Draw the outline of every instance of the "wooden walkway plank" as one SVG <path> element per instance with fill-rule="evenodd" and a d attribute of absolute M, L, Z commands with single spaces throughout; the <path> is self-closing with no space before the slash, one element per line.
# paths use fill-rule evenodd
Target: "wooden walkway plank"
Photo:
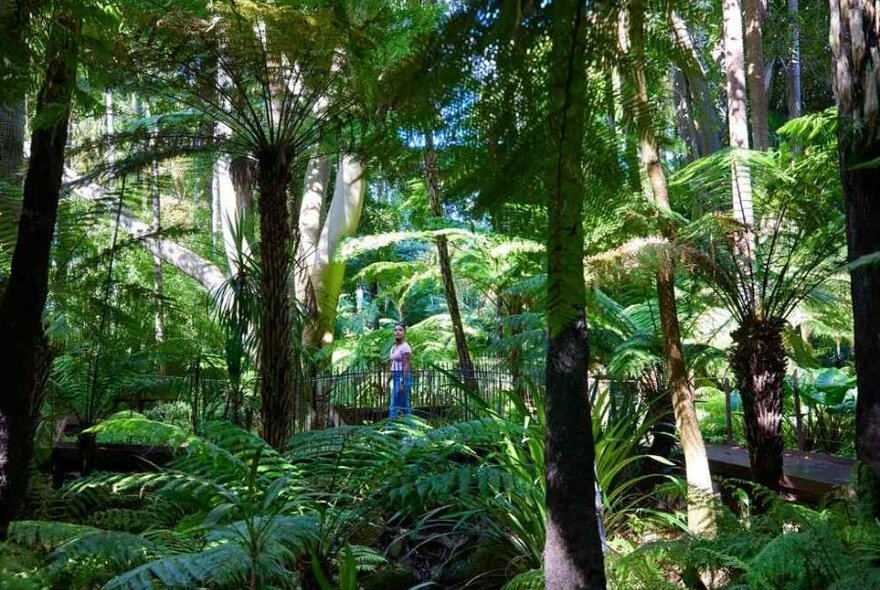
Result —
<path fill-rule="evenodd" d="M 818 503 L 830 494 L 851 494 L 850 485 L 854 460 L 820 453 L 810 453 L 786 450 L 783 457 L 784 471 L 783 494 L 805 502 Z M 718 477 L 751 480 L 751 475 L 748 449 L 742 446 L 706 444 L 712 474 Z"/>

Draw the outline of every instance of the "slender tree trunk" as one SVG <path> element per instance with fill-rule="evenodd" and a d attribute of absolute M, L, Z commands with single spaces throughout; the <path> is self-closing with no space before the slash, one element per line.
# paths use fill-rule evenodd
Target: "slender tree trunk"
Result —
<path fill-rule="evenodd" d="M 334 337 L 337 307 L 345 272 L 345 262 L 333 259 L 342 240 L 354 234 L 358 226 L 363 206 L 365 190 L 364 169 L 358 157 L 347 155 L 341 155 L 339 161 L 333 198 L 328 209 L 309 267 L 309 279 L 315 295 L 315 315 L 308 318 L 303 341 L 315 348 L 331 344 Z"/>
<path fill-rule="evenodd" d="M 688 101 L 691 108 L 691 115 L 692 121 L 695 126 L 698 139 L 696 157 L 701 157 L 717 152 L 721 147 L 721 136 L 722 126 L 707 82 L 705 68 L 696 49 L 686 22 L 674 10 L 669 16 L 674 41 L 680 48 L 685 58 L 684 62 L 680 65 L 686 84 Z"/>
<path fill-rule="evenodd" d="M 788 67 L 788 109 L 789 119 L 793 119 L 801 116 L 802 108 L 801 70 L 800 49 L 799 6 L 799 0 L 788 0 L 788 11 L 791 29 L 791 43 Z"/>
<path fill-rule="evenodd" d="M 743 404 L 744 420 L 748 442 L 753 481 L 772 490 L 778 490 L 783 475 L 782 388 L 787 366 L 787 358 L 781 335 L 784 327 L 784 320 L 777 318 L 762 318 L 752 316 L 745 319 L 740 327 L 732 333 L 734 344 L 730 357 L 731 367 L 735 375 Z"/>
<path fill-rule="evenodd" d="M 742 29 L 742 14 L 739 0 L 723 0 L 723 18 L 725 57 L 726 85 L 728 108 L 729 143 L 732 148 L 749 149 L 748 124 L 746 102 L 746 84 L 744 67 Z M 735 162 L 733 166 L 732 183 L 734 218 L 748 228 L 754 224 L 754 218 L 751 191 L 751 181 L 749 171 L 745 165 Z M 739 239 L 741 254 L 750 259 L 754 250 L 749 239 Z"/>
<path fill-rule="evenodd" d="M 880 204 L 877 200 L 877 188 L 880 184 L 880 171 L 877 167 L 853 168 L 857 164 L 880 158 L 880 142 L 876 138 L 878 122 L 878 86 L 877 71 L 880 64 L 878 53 L 878 16 L 873 3 L 863 0 L 830 0 L 831 17 L 830 38 L 834 61 L 832 65 L 834 88 L 838 111 L 838 145 L 841 176 L 846 204 L 848 256 L 853 263 L 864 256 L 880 252 Z M 856 454 L 862 465 L 858 472 L 858 491 L 863 503 L 875 517 L 880 517 L 880 362 L 880 264 L 854 264 L 850 272 L 854 323 L 854 345 L 858 392 L 856 412 Z"/>
<path fill-rule="evenodd" d="M 766 152 L 769 142 L 768 117 L 768 105 L 765 84 L 765 67 L 763 55 L 762 8 L 762 0 L 745 0 L 746 24 L 746 57 L 748 65 L 748 90 L 751 115 L 752 143 L 755 149 Z"/>
<path fill-rule="evenodd" d="M 47 297 L 50 255 L 63 172 L 72 91 L 75 85 L 77 46 L 80 22 L 65 19 L 51 25 L 45 74 L 37 101 L 37 116 L 52 116 L 49 122 L 36 126 L 31 139 L 31 155 L 25 180 L 22 212 L 9 280 L 0 309 L 0 356 L 4 381 L 4 393 L 0 398 L 0 539 L 7 537 L 8 526 L 25 494 L 27 486 L 28 467 L 33 451 L 34 418 L 32 397 L 38 377 L 38 353 L 41 329 L 41 317 Z"/>
<path fill-rule="evenodd" d="M 552 46 L 549 80 L 550 104 L 550 158 L 545 180 L 548 203 L 548 253 L 547 318 L 549 333 L 546 373 L 546 504 L 547 510 L 545 560 L 546 589 L 551 590 L 605 589 L 606 585 L 603 555 L 595 496 L 595 458 L 587 383 L 588 353 L 588 332 L 585 314 L 584 239 L 582 222 L 584 186 L 583 169 L 583 140 L 586 118 L 586 79 L 585 52 L 586 5 L 579 0 L 556 0 L 550 5 Z"/>
<path fill-rule="evenodd" d="M 292 176 L 287 158 L 277 150 L 267 149 L 260 155 L 258 177 L 259 189 L 261 292 L 262 296 L 261 321 L 260 360 L 263 438 L 275 448 L 281 448 L 289 440 L 294 424 L 295 401 L 293 391 L 293 361 L 291 343 L 291 309 L 287 281 L 290 268 L 289 233 L 287 211 L 287 191 Z"/>
<path fill-rule="evenodd" d="M 684 454 L 688 485 L 695 498 L 688 503 L 688 526 L 696 533 L 711 533 L 714 529 L 714 515 L 708 501 L 712 495 L 712 481 L 705 447 L 699 427 L 694 402 L 694 394 L 684 361 L 675 290 L 675 265 L 671 252 L 665 251 L 661 258 L 656 280 L 666 371 L 666 383 L 669 389 Z M 629 70 L 632 74 L 634 117 L 638 129 L 640 158 L 645 169 L 654 202 L 662 215 L 670 210 L 667 180 L 661 162 L 651 114 L 644 63 L 646 58 L 643 6 L 639 0 L 630 2 L 631 57 Z M 675 229 L 669 222 L 661 221 L 660 228 L 662 234 L 671 244 L 675 239 Z"/>
<path fill-rule="evenodd" d="M 463 327 L 453 275 L 447 240 L 446 236 L 437 236 L 436 242 L 446 301 L 451 320 L 461 374 L 464 382 L 468 389 L 475 392 L 478 388 L 477 382 Z M 440 191 L 440 184 L 436 153 L 433 140 L 433 132 L 429 130 L 425 133 L 426 143 L 426 150 L 424 156 L 425 172 L 430 206 L 432 215 L 438 219 L 443 219 L 443 214 Z"/>
<path fill-rule="evenodd" d="M 161 346 L 165 340 L 165 320 L 164 316 L 162 258 L 154 251 L 153 256 L 153 276 L 155 305 L 154 330 L 156 344 Z M 153 158 L 151 165 L 151 174 L 150 183 L 151 233 L 156 234 L 161 230 L 161 196 L 159 158 Z M 107 112 L 106 132 L 108 136 L 113 133 L 112 106 L 112 93 L 106 92 L 105 97 Z M 155 134 L 159 131 L 154 128 L 151 144 L 155 150 L 157 146 Z M 160 363 L 158 367 L 159 374 L 164 374 L 164 366 Z"/>
<path fill-rule="evenodd" d="M 155 339 L 158 346 L 165 343 L 165 326 L 163 277 L 162 258 L 154 253 L 153 260 L 153 271 L 154 293 L 156 299 L 155 322 Z M 159 162 L 155 157 L 152 163 L 152 184 L 151 207 L 152 218 L 151 231 L 157 234 L 161 229 L 161 192 L 159 182 Z M 164 367 L 160 364 L 159 368 L 160 374 L 164 374 Z"/>
<path fill-rule="evenodd" d="M 672 77 L 673 81 L 673 101 L 675 113 L 675 117 L 678 133 L 685 145 L 688 162 L 692 162 L 699 157 L 701 150 L 700 140 L 694 120 L 693 111 L 690 99 L 687 79 L 683 71 L 677 67 L 673 67 Z"/>

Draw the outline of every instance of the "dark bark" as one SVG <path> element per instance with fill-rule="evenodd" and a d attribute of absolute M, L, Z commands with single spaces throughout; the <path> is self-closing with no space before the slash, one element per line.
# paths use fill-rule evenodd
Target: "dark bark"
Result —
<path fill-rule="evenodd" d="M 447 308 L 449 312 L 453 330 L 460 370 L 464 384 L 471 391 L 475 393 L 478 389 L 478 385 L 464 330 L 452 271 L 451 260 L 446 236 L 437 236 L 436 243 Z M 429 130 L 425 133 L 426 141 L 426 148 L 424 156 L 425 172 L 428 190 L 429 201 L 432 215 L 439 220 L 443 218 L 437 157 L 433 141 L 433 132 Z"/>
<path fill-rule="evenodd" d="M 848 257 L 852 263 L 864 256 L 880 252 L 880 203 L 877 199 L 877 188 L 880 184 L 880 168 L 853 169 L 854 165 L 880 157 L 880 142 L 877 138 L 877 91 L 876 64 L 878 15 L 872 3 L 865 0 L 853 0 L 845 10 L 838 0 L 831 0 L 831 45 L 834 58 L 834 87 L 838 110 L 838 145 L 841 176 L 846 205 Z M 858 392 L 856 415 L 856 455 L 865 465 L 858 470 L 858 490 L 862 501 L 875 517 L 880 517 L 880 361 L 880 264 L 854 265 L 850 272 L 854 323 L 854 351 Z"/>
<path fill-rule="evenodd" d="M 745 319 L 737 330 L 732 332 L 734 345 L 730 355 L 730 361 L 742 400 L 745 426 L 753 480 L 758 484 L 772 490 L 778 490 L 783 474 L 782 400 L 783 394 L 782 388 L 787 366 L 787 358 L 782 339 L 784 320 L 777 318 L 761 318 L 752 316 Z"/>
<path fill-rule="evenodd" d="M 547 485 L 546 500 L 547 511 L 545 557 L 546 589 L 553 590 L 604 589 L 606 584 L 595 494 L 594 463 L 595 459 L 587 384 L 588 352 L 588 334 L 584 306 L 586 295 L 584 272 L 583 196 L 585 191 L 583 169 L 586 98 L 585 3 L 578 0 L 556 0 L 550 5 L 552 42 L 549 82 L 550 103 L 548 161 L 545 182 L 548 204 L 548 245 L 547 319 L 549 334 L 546 373 L 546 436 L 545 463 Z"/>
<path fill-rule="evenodd" d="M 293 364 L 291 341 L 292 316 L 288 288 L 288 275 L 290 268 L 289 232 L 287 210 L 287 190 L 292 177 L 288 157 L 278 149 L 267 148 L 258 157 L 258 176 L 259 190 L 261 292 L 262 296 L 261 317 L 260 363 L 262 404 L 261 411 L 263 438 L 274 447 L 279 448 L 286 444 L 292 432 L 294 419 Z"/>
<path fill-rule="evenodd" d="M 41 319 L 47 296 L 50 256 L 62 179 L 72 92 L 75 82 L 77 47 L 76 42 L 80 25 L 78 21 L 68 21 L 52 24 L 44 78 L 37 100 L 37 116 L 52 114 L 50 122 L 35 128 L 31 141 L 31 155 L 25 181 L 21 216 L 10 276 L 0 308 L 0 356 L 4 381 L 4 392 L 0 399 L 0 538 L 5 538 L 9 524 L 25 494 L 27 485 L 28 465 L 32 456 L 35 417 L 33 411 L 33 394 L 39 378 L 38 352 L 40 347 Z"/>

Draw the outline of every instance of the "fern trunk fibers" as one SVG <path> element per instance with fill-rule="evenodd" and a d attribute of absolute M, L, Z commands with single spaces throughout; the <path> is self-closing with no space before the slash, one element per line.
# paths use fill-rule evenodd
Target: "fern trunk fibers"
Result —
<path fill-rule="evenodd" d="M 470 391 L 477 391 L 478 386 L 463 327 L 453 275 L 447 240 L 446 236 L 437 236 L 436 241 L 439 261 L 444 288 L 445 297 L 452 325 L 460 370 L 464 383 Z M 425 172 L 430 206 L 432 215 L 438 219 L 443 219 L 443 213 L 441 201 L 439 175 L 436 152 L 434 148 L 433 132 L 429 130 L 425 133 L 426 141 L 426 150 L 424 156 Z"/>
<path fill-rule="evenodd" d="M 258 157 L 259 170 L 258 177 L 259 188 L 261 293 L 262 297 L 260 334 L 261 414 L 263 438 L 275 448 L 281 448 L 292 434 L 295 406 L 293 387 L 293 361 L 291 343 L 292 318 L 287 279 L 290 268 L 289 233 L 287 211 L 287 189 L 292 177 L 287 156 L 279 150 L 268 148 Z"/>
<path fill-rule="evenodd" d="M 72 92 L 75 86 L 77 47 L 80 20 L 66 20 L 51 26 L 46 69 L 37 101 L 37 116 L 50 119 L 34 129 L 31 141 L 31 155 L 25 180 L 22 209 L 9 279 L 0 308 L 0 356 L 5 389 L 0 399 L 0 539 L 6 537 L 9 524 L 26 493 L 28 469 L 33 450 L 33 438 L 36 415 L 33 406 L 33 394 L 38 380 L 41 319 L 47 296 L 51 249 L 62 180 Z"/>
<path fill-rule="evenodd" d="M 838 146 L 841 175 L 846 204 L 848 259 L 854 262 L 867 255 L 880 252 L 880 203 L 877 198 L 877 188 L 880 184 L 880 169 L 873 166 L 858 169 L 852 166 L 880 158 L 880 142 L 877 138 L 878 110 L 878 38 L 876 33 L 880 19 L 873 3 L 865 0 L 831 0 L 831 45 L 833 56 L 834 87 L 838 110 Z M 858 472 L 858 491 L 863 503 L 876 517 L 880 517 L 880 361 L 880 264 L 855 264 L 850 271 L 854 324 L 854 345 L 858 392 L 856 412 L 856 454 L 862 465 Z"/>
<path fill-rule="evenodd" d="M 665 250 L 661 256 L 656 278 L 667 385 L 671 393 L 671 399 L 685 459 L 686 476 L 690 491 L 695 497 L 688 503 L 688 525 L 696 533 L 711 533 L 715 526 L 714 515 L 707 500 L 712 494 L 712 481 L 705 447 L 699 427 L 694 402 L 694 395 L 684 360 L 675 292 L 675 265 L 671 252 Z M 630 4 L 631 66 L 635 113 L 634 118 L 638 127 L 640 158 L 645 169 L 655 204 L 663 216 L 670 207 L 667 181 L 661 164 L 650 110 L 645 67 L 645 38 L 643 5 L 637 0 Z M 661 220 L 660 229 L 664 237 L 672 243 L 675 238 L 675 228 L 667 221 Z"/>
<path fill-rule="evenodd" d="M 756 150 L 767 151 L 769 139 L 768 120 L 768 103 L 764 83 L 765 68 L 763 52 L 762 9 L 761 0 L 745 0 L 746 29 L 745 38 L 750 111 L 751 109 L 751 118 L 752 144 Z"/>
<path fill-rule="evenodd" d="M 546 373 L 546 508 L 545 577 L 547 590 L 605 589 L 606 583 L 595 496 L 594 464 L 595 460 L 587 385 L 588 351 L 588 333 L 585 312 L 583 197 L 585 190 L 582 165 L 584 153 L 583 140 L 586 120 L 585 3 L 579 0 L 556 0 L 550 5 L 552 42 L 550 72 L 550 140 L 545 184 L 548 200 L 548 248 L 547 320 L 549 332 Z"/>
<path fill-rule="evenodd" d="M 755 482 L 771 490 L 778 490 L 783 474 L 782 399 L 782 388 L 787 366 L 786 352 L 782 340 L 783 320 L 775 317 L 763 318 L 752 315 L 744 320 L 738 329 L 732 332 L 734 345 L 730 355 L 730 364 L 735 375 L 743 406 L 746 434 L 748 442 L 752 475 Z"/>

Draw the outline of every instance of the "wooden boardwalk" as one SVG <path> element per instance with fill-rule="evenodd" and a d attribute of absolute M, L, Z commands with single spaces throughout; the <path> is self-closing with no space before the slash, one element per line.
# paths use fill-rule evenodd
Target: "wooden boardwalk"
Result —
<path fill-rule="evenodd" d="M 819 503 L 830 494 L 847 495 L 852 492 L 849 488 L 854 461 L 832 455 L 786 450 L 784 454 L 784 479 L 782 490 L 782 495 L 810 503 Z M 751 480 L 751 476 L 748 449 L 743 446 L 706 444 L 712 476 L 745 480 Z"/>

